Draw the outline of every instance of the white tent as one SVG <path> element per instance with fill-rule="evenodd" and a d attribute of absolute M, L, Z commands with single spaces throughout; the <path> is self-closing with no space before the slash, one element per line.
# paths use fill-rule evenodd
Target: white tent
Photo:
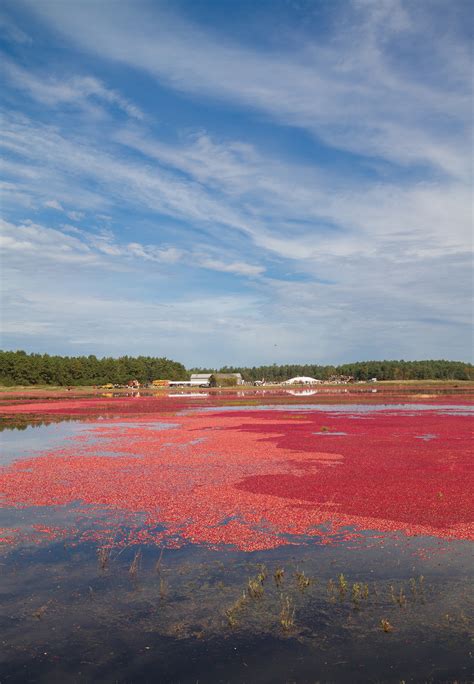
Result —
<path fill-rule="evenodd" d="M 289 384 L 293 385 L 306 384 L 319 384 L 323 381 L 310 377 L 304 376 L 298 376 L 283 382 L 282 384 Z"/>

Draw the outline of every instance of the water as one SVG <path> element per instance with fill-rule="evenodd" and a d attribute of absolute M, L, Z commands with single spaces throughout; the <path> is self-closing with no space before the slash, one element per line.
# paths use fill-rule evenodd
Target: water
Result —
<path fill-rule="evenodd" d="M 321 682 L 468 682 L 474 680 L 473 653 L 472 541 L 409 534 L 395 530 L 343 528 L 317 535 L 295 533 L 286 537 L 288 544 L 244 552 L 227 543 L 191 543 L 181 537 L 179 529 L 156 543 L 149 543 L 149 510 L 131 512 L 102 502 L 85 503 L 80 497 L 64 503 L 5 505 L 0 510 L 0 538 L 15 529 L 15 542 L 0 546 L 1 598 L 0 627 L 0 682 L 189 682 L 308 683 Z M 182 477 L 194 477 L 187 454 L 206 454 L 206 442 L 194 421 L 217 408 L 194 409 L 189 416 L 165 414 L 114 419 L 65 421 L 2 432 L 3 466 L 26 463 L 30 469 L 52 455 L 74 468 L 86 458 L 125 458 L 125 466 L 166 454 Z M 325 414 L 328 431 L 308 433 L 326 450 L 355 442 L 363 449 L 382 411 L 408 416 L 435 409 L 430 405 L 318 406 L 302 405 L 264 407 L 286 412 L 293 409 Z M 436 407 L 439 431 L 409 430 L 414 450 L 433 449 L 434 459 L 449 437 L 442 421 L 466 419 L 467 406 L 446 404 Z M 336 429 L 342 413 L 367 419 L 353 422 L 354 432 Z M 166 526 L 158 510 L 152 522 L 158 540 Z M 217 434 L 226 435 L 232 427 L 216 418 Z M 218 406 L 218 413 L 227 416 L 244 408 Z M 177 442 L 180 420 L 190 433 Z M 268 435 L 255 443 L 267 450 Z M 224 526 L 237 520 L 230 515 L 219 523 Z M 236 431 L 235 444 L 245 436 Z M 453 436 L 461 440 L 462 430 Z"/>

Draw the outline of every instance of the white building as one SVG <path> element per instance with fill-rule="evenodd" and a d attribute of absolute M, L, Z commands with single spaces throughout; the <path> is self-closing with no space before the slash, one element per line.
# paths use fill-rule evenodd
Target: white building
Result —
<path fill-rule="evenodd" d="M 210 379 L 213 374 L 192 374 L 190 380 L 190 385 L 193 386 L 204 387 L 208 387 L 210 383 Z"/>
<path fill-rule="evenodd" d="M 283 382 L 282 384 L 287 385 L 308 385 L 321 384 L 322 382 L 321 380 L 310 377 L 304 376 L 298 376 Z"/>

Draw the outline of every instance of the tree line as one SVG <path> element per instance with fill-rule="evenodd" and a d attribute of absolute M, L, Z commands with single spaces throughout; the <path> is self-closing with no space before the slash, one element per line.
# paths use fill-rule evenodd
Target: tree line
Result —
<path fill-rule="evenodd" d="M 307 376 L 322 380 L 328 380 L 333 376 L 341 375 L 354 377 L 355 381 L 365 381 L 374 378 L 381 380 L 474 380 L 474 365 L 463 362 L 440 360 L 407 361 L 401 360 L 391 360 L 389 361 L 377 361 L 357 362 L 339 365 L 292 364 L 288 365 L 267 365 L 255 367 L 224 367 L 218 370 L 223 373 L 231 373 L 240 372 L 246 381 L 252 381 L 264 379 L 268 382 L 280 382 L 296 376 Z M 215 372 L 217 369 L 193 369 L 194 372 Z"/>
<path fill-rule="evenodd" d="M 251 382 L 264 379 L 268 382 L 279 382 L 297 376 L 308 376 L 323 380 L 339 375 L 352 376 L 357 381 L 365 381 L 374 377 L 381 380 L 474 380 L 474 366 L 470 363 L 441 360 L 407 361 L 402 360 L 358 362 L 339 365 L 291 364 L 247 367 L 197 368 L 187 371 L 183 364 L 168 359 L 144 356 L 135 357 L 123 356 L 118 358 L 106 357 L 100 359 L 93 355 L 75 357 L 28 353 L 21 351 L 0 351 L 0 384 L 5 386 L 20 385 L 53 385 L 64 386 L 99 385 L 109 383 L 123 385 L 133 379 L 145 384 L 157 379 L 187 380 L 191 372 L 212 373 L 241 373 L 244 380 Z"/>
<path fill-rule="evenodd" d="M 118 358 L 105 357 L 100 359 L 93 355 L 76 357 L 56 356 L 45 354 L 28 354 L 23 351 L 0 351 L 0 384 L 7 386 L 18 385 L 51 385 L 66 386 L 99 385 L 109 383 L 122 385 L 135 379 L 142 383 L 147 383 L 156 379 L 187 380 L 188 374 L 183 364 L 168 359 L 142 356 L 136 357 L 123 356 Z"/>

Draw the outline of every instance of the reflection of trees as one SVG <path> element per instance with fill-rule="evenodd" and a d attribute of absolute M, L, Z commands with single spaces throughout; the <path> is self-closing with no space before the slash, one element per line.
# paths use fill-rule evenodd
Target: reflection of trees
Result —
<path fill-rule="evenodd" d="M 53 416 L 46 418 L 45 417 L 39 418 L 29 415 L 17 414 L 13 416 L 4 416 L 0 418 L 0 432 L 7 430 L 25 430 L 29 427 L 41 427 L 57 423 L 73 421 L 79 422 L 84 421 L 84 416 Z"/>

